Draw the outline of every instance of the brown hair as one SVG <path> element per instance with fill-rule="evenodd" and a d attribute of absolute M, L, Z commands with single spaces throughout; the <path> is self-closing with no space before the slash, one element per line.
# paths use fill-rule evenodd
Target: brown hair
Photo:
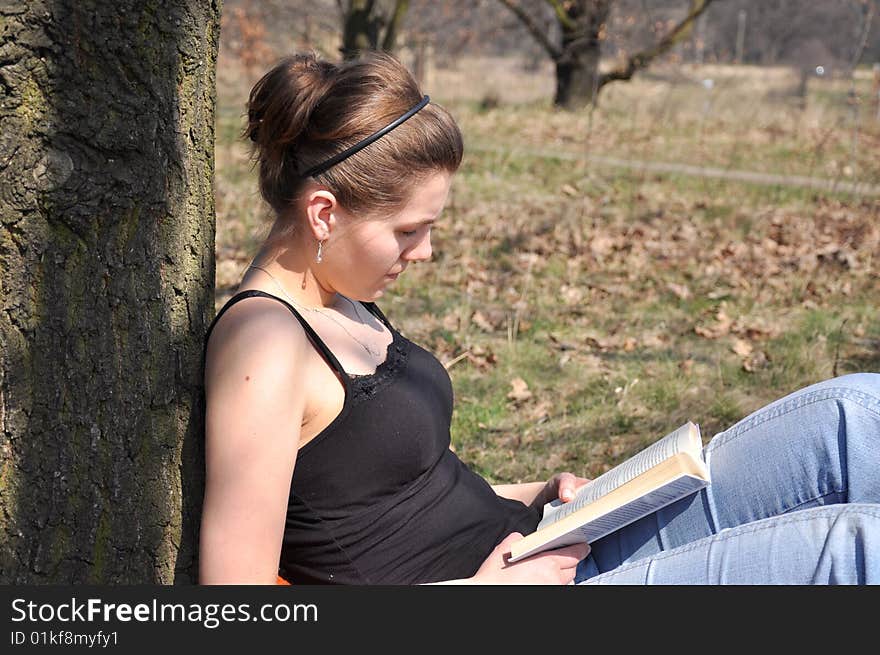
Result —
<path fill-rule="evenodd" d="M 254 161 L 259 164 L 259 181 L 261 194 L 278 216 L 284 218 L 310 178 L 301 178 L 300 173 L 342 151 L 386 126 L 419 103 L 423 95 L 413 77 L 399 61 L 387 53 L 370 52 L 357 59 L 336 64 L 320 60 L 313 54 L 297 54 L 282 59 L 256 83 L 250 94 L 248 104 L 248 123 L 243 135 L 254 142 Z M 459 127 L 446 110 L 432 102 L 389 133 L 327 170 L 314 176 L 315 180 L 328 187 L 348 211 L 367 214 L 398 210 L 408 202 L 414 184 L 437 171 L 456 172 L 464 151 Z M 285 232 L 296 228 L 296 224 L 289 224 Z"/>

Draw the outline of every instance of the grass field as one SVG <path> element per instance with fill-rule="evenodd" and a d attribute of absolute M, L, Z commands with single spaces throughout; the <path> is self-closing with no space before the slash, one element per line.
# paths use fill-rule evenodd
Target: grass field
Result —
<path fill-rule="evenodd" d="M 452 71 L 433 71 L 425 89 L 456 116 L 465 136 L 466 156 L 434 238 L 434 261 L 409 268 L 380 304 L 403 334 L 435 353 L 447 365 L 457 395 L 452 430 L 453 447 L 461 457 L 493 483 L 543 479 L 561 469 L 592 477 L 689 419 L 701 424 L 705 439 L 780 395 L 835 374 L 880 369 L 880 198 L 671 174 L 652 174 L 533 154 L 533 149 L 724 167 L 778 174 L 829 177 L 880 185 L 880 124 L 869 101 L 870 79 L 856 79 L 856 105 L 849 101 L 847 80 L 813 80 L 803 109 L 791 92 L 796 80 L 788 71 L 718 67 L 653 74 L 606 89 L 596 110 L 570 114 L 551 109 L 552 79 L 506 67 L 497 76 L 470 63 Z M 217 307 L 229 297 L 268 227 L 244 145 L 238 138 L 244 101 L 252 79 L 221 57 L 218 73 L 217 171 Z"/>

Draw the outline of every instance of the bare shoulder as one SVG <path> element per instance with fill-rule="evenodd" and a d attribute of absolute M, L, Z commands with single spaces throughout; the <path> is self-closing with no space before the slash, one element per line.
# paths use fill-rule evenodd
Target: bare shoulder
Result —
<path fill-rule="evenodd" d="M 248 298 L 233 305 L 218 319 L 209 341 L 205 367 L 205 410 L 206 462 L 209 482 L 222 480 L 226 490 L 240 484 L 247 488 L 241 491 L 242 497 L 261 489 L 273 479 L 279 499 L 286 493 L 282 486 L 289 483 L 299 441 L 306 400 L 300 390 L 308 370 L 307 337 L 296 317 L 280 302 L 263 298 Z M 224 497 L 227 492 L 212 486 L 213 498 Z"/>
<path fill-rule="evenodd" d="M 304 366 L 308 353 L 308 338 L 301 324 L 288 308 L 278 301 L 268 298 L 254 297 L 242 300 L 233 305 L 217 320 L 208 342 L 205 366 L 205 377 L 206 387 L 244 369 L 257 370 L 268 373 L 273 377 L 280 375 L 293 375 L 298 367 Z"/>

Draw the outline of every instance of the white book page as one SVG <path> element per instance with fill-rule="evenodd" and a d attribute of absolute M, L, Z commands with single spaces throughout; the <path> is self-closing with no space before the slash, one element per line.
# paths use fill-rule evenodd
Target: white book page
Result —
<path fill-rule="evenodd" d="M 686 423 L 634 456 L 598 477 L 580 489 L 575 499 L 567 503 L 557 500 L 545 505 L 543 517 L 537 527 L 538 529 L 563 518 L 589 504 L 679 452 L 687 450 L 691 423 Z"/>

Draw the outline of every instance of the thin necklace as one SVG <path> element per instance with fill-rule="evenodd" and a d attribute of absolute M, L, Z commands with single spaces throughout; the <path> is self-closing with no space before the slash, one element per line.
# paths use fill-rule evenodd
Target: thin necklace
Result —
<path fill-rule="evenodd" d="M 344 325 L 330 314 L 318 308 L 313 308 L 302 305 L 293 299 L 286 291 L 284 287 L 269 271 L 262 267 L 254 265 L 248 267 L 261 271 L 271 278 L 275 284 L 283 294 L 292 304 L 301 309 L 306 311 L 320 314 L 326 316 L 340 327 L 370 355 L 375 358 L 380 357 L 381 353 L 377 350 L 372 348 L 353 335 Z M 344 296 L 343 297 L 352 305 L 359 319 L 363 323 L 356 306 L 351 300 Z"/>

